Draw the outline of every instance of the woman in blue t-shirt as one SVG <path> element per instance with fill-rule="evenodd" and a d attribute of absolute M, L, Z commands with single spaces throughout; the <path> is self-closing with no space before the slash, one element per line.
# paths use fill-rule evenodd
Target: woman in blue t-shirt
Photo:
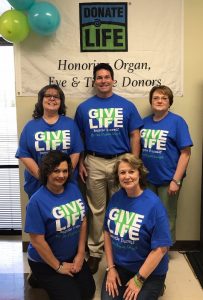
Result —
<path fill-rule="evenodd" d="M 152 110 L 152 114 L 143 119 L 144 125 L 140 132 L 142 148 L 141 153 L 142 159 L 149 172 L 147 179 L 148 181 L 148 187 L 159 196 L 167 210 L 169 216 L 171 233 L 173 242 L 177 239 L 175 235 L 176 227 L 177 205 L 179 194 L 182 184 L 183 179 L 185 176 L 191 152 L 191 146 L 193 145 L 188 128 L 188 126 L 182 117 L 169 111 L 170 108 L 173 103 L 173 94 L 170 88 L 162 85 L 153 87 L 149 94 L 149 100 Z"/>
<path fill-rule="evenodd" d="M 104 240 L 107 265 L 106 274 L 103 283 L 101 300 L 107 300 L 114 299 L 119 300 L 123 299 L 128 300 L 156 300 L 162 292 L 166 275 L 168 268 L 168 258 L 167 251 L 171 244 L 169 224 L 165 208 L 158 197 L 151 191 L 145 188 L 145 179 L 147 172 L 141 160 L 137 158 L 132 154 L 126 154 L 118 158 L 114 168 L 114 173 L 115 183 L 120 185 L 120 190 L 113 195 L 107 208 L 104 225 Z"/>
<path fill-rule="evenodd" d="M 51 300 L 78 300 L 91 299 L 95 291 L 95 285 L 94 280 L 85 259 L 85 250 L 87 222 L 86 220 L 87 207 L 77 186 L 69 181 L 71 177 L 72 169 L 72 165 L 71 160 L 67 154 L 56 150 L 50 152 L 43 157 L 40 167 L 40 177 L 42 185 L 36 193 L 31 198 L 27 206 L 25 226 L 25 232 L 29 233 L 31 241 L 28 248 L 28 260 L 32 273 L 28 281 L 34 287 L 40 287 L 46 290 Z"/>
<path fill-rule="evenodd" d="M 25 177 L 24 189 L 30 198 L 37 190 L 40 186 L 38 170 L 39 172 L 39 165 L 41 158 L 51 150 L 59 150 L 70 155 L 73 167 L 75 170 L 79 159 L 80 152 L 83 152 L 83 145 L 78 127 L 72 119 L 66 116 L 65 96 L 62 90 L 58 85 L 52 84 L 43 87 L 38 94 L 38 100 L 32 115 L 33 119 L 28 122 L 23 129 L 20 137 L 18 149 L 16 153 L 16 157 L 19 158 L 25 167 L 24 177 Z M 75 179 L 77 175 L 75 171 Z"/>

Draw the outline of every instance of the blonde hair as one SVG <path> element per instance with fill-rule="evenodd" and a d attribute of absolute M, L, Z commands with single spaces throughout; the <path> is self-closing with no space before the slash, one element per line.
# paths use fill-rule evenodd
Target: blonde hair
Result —
<path fill-rule="evenodd" d="M 126 153 L 118 158 L 114 166 L 113 171 L 114 182 L 116 186 L 119 186 L 119 181 L 118 170 L 120 163 L 124 162 L 129 164 L 134 170 L 138 170 L 139 172 L 140 177 L 139 182 L 141 188 L 145 188 L 146 186 L 146 177 L 148 173 L 148 171 L 144 165 L 142 160 L 138 158 L 136 158 L 133 154 L 129 153 Z"/>

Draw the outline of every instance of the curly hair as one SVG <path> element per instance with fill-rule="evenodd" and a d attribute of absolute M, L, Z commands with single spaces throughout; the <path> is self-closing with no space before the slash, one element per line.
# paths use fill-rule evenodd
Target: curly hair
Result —
<path fill-rule="evenodd" d="M 39 169 L 40 180 L 43 185 L 46 186 L 47 184 L 48 176 L 54 171 L 56 167 L 60 165 L 60 163 L 66 161 L 68 165 L 68 181 L 67 179 L 66 184 L 71 178 L 73 170 L 72 164 L 70 156 L 65 153 L 58 150 L 51 150 L 49 153 L 44 156 L 43 157 L 40 164 Z"/>
<path fill-rule="evenodd" d="M 66 115 L 66 114 L 65 96 L 62 90 L 58 85 L 54 84 L 50 84 L 43 87 L 38 93 L 38 100 L 36 104 L 35 103 L 35 108 L 33 112 L 32 116 L 34 119 L 38 119 L 42 117 L 44 113 L 43 104 L 43 99 L 45 94 L 48 89 L 54 89 L 59 93 L 60 99 L 60 106 L 58 112 L 59 115 Z"/>
<path fill-rule="evenodd" d="M 114 166 L 113 171 L 114 182 L 115 186 L 120 186 L 119 179 L 118 171 L 120 163 L 124 162 L 129 164 L 132 168 L 132 169 L 140 171 L 139 172 L 140 177 L 139 179 L 139 183 L 141 188 L 145 188 L 146 186 L 146 177 L 148 173 L 148 171 L 144 165 L 142 160 L 138 158 L 136 158 L 133 154 L 129 153 L 126 153 L 118 158 Z"/>

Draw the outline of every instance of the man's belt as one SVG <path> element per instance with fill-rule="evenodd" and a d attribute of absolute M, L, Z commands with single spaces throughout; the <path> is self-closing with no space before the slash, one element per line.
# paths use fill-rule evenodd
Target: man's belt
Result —
<path fill-rule="evenodd" d="M 126 153 L 127 152 L 118 153 L 113 155 L 105 154 L 100 153 L 92 151 L 86 151 L 87 154 L 97 157 L 100 157 L 106 159 L 112 159 L 120 156 Z"/>

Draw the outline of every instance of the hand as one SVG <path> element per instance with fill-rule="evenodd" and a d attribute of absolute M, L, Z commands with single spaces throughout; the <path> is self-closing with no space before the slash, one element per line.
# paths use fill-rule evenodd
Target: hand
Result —
<path fill-rule="evenodd" d="M 115 268 L 111 268 L 108 272 L 107 274 L 106 285 L 106 290 L 108 293 L 110 297 L 111 295 L 114 299 L 114 297 L 119 295 L 118 288 L 118 283 L 120 287 L 122 285 L 120 280 L 119 275 L 116 269 Z"/>
<path fill-rule="evenodd" d="M 74 264 L 72 263 L 63 262 L 63 265 L 58 272 L 58 273 L 71 276 L 72 277 L 73 277 L 75 272 L 74 271 Z"/>
<path fill-rule="evenodd" d="M 179 190 L 180 187 L 175 183 L 176 182 L 171 181 L 168 189 L 168 194 L 172 196 L 175 195 L 176 195 L 176 194 Z"/>
<path fill-rule="evenodd" d="M 78 273 L 81 269 L 83 265 L 84 261 L 84 254 L 82 254 L 78 253 L 75 257 L 73 261 L 73 271 L 76 273 Z"/>
<path fill-rule="evenodd" d="M 139 292 L 140 292 L 140 288 L 135 284 L 134 279 L 135 278 L 131 278 L 126 285 L 127 287 L 124 294 L 123 298 L 126 300 L 136 300 Z"/>
<path fill-rule="evenodd" d="M 79 174 L 81 178 L 84 183 L 86 182 L 86 178 L 88 175 L 87 171 L 83 162 L 80 162 L 79 167 Z"/>

